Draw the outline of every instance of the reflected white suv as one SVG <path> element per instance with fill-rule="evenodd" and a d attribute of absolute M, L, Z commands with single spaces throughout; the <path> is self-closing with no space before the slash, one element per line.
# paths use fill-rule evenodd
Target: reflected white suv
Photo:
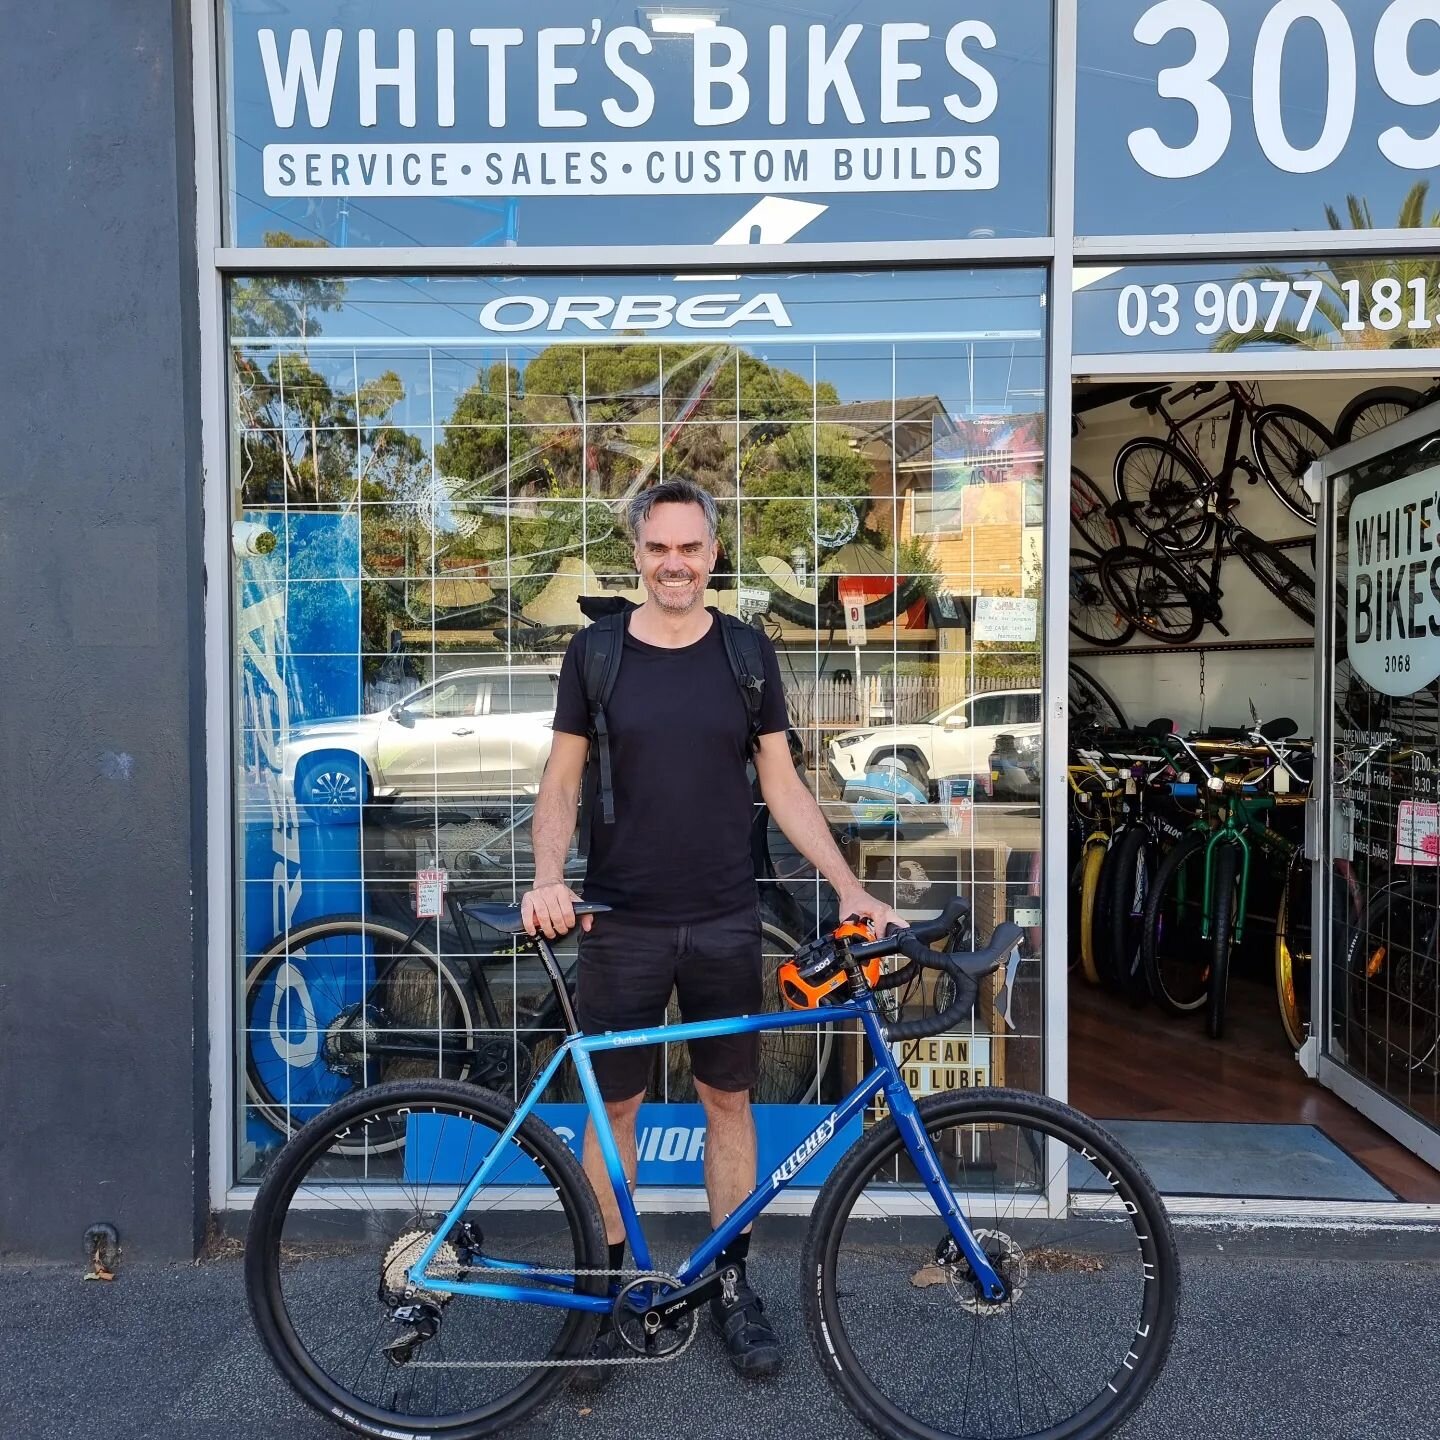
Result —
<path fill-rule="evenodd" d="M 382 712 L 294 726 L 287 735 L 285 773 L 299 805 L 353 806 L 373 798 L 444 794 L 503 795 L 535 794 L 550 750 L 558 674 L 552 667 L 460 669 L 442 676 Z"/>
<path fill-rule="evenodd" d="M 1039 733 L 1041 717 L 1041 692 L 1037 689 L 980 693 L 943 707 L 915 723 L 841 733 L 828 746 L 830 774 L 841 785 L 856 779 L 884 760 L 903 769 L 929 791 L 937 780 L 959 776 L 977 777 L 983 789 L 989 790 L 990 758 L 999 734 Z"/>

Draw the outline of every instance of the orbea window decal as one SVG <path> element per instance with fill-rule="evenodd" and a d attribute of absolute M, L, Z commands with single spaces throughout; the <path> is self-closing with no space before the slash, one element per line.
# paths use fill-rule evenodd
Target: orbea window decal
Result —
<path fill-rule="evenodd" d="M 591 331 L 656 330 L 675 325 L 687 329 L 729 329 L 748 321 L 767 321 L 778 327 L 790 328 L 792 321 L 779 294 L 768 291 L 743 300 L 739 293 L 703 294 L 682 298 L 666 294 L 559 296 L 552 302 L 535 295 L 511 295 L 492 300 L 480 309 L 480 324 L 486 331 L 519 332 L 535 330 L 562 331 L 569 321 Z"/>

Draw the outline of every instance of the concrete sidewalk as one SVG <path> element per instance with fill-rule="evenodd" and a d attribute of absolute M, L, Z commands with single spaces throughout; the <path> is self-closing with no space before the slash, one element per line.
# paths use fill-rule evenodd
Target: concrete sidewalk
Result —
<path fill-rule="evenodd" d="M 1169 1364 L 1140 1414 L 1121 1433 L 1130 1440 L 1440 1440 L 1440 1233 L 1414 1229 L 1334 1232 L 1188 1227 L 1180 1231 L 1185 1276 L 1181 1320 Z M 239 1260 L 231 1256 L 189 1266 L 123 1265 L 115 1283 L 81 1283 L 81 1267 L 0 1267 L 0 1435 L 12 1440 L 334 1440 L 346 1433 L 302 1406 L 276 1374 L 250 1330 Z M 857 1437 L 868 1434 L 837 1400 L 810 1354 L 799 1306 L 796 1225 L 779 1220 L 758 1235 L 750 1270 L 788 1347 L 787 1368 L 778 1382 L 746 1385 L 733 1374 L 716 1339 L 704 1325 L 690 1353 L 673 1365 L 624 1374 L 586 1408 L 563 1393 L 511 1436 L 603 1440 L 732 1440 L 762 1435 Z"/>

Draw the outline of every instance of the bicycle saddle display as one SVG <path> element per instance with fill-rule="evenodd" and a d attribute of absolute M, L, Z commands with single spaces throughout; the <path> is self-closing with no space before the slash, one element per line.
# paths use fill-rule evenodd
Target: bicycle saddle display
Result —
<path fill-rule="evenodd" d="M 465 904 L 464 912 L 484 925 L 504 933 L 523 934 L 525 930 L 520 907 L 493 903 Z M 611 907 L 602 903 L 579 901 L 573 907 L 576 917 L 609 912 Z"/>

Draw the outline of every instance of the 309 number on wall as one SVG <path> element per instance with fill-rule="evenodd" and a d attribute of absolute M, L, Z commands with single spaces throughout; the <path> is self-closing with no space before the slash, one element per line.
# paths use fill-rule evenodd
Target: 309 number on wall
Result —
<path fill-rule="evenodd" d="M 1278 0 L 1265 14 L 1255 46 L 1250 90 L 1255 132 L 1264 155 L 1280 170 L 1298 175 L 1324 170 L 1340 156 L 1351 138 L 1361 63 L 1355 33 L 1338 0 Z M 1232 100 L 1215 80 L 1230 55 L 1231 35 L 1225 16 L 1210 0 L 1161 0 L 1143 13 L 1132 32 L 1141 45 L 1155 46 L 1175 31 L 1188 31 L 1194 42 L 1194 54 L 1183 64 L 1162 69 L 1156 78 L 1159 96 L 1188 104 L 1194 112 L 1194 136 L 1182 145 L 1168 145 L 1153 126 L 1135 130 L 1127 136 L 1131 155 L 1150 175 L 1170 179 L 1194 177 L 1214 167 L 1226 153 L 1233 127 Z M 1440 25 L 1440 0 L 1394 0 L 1381 15 L 1370 43 L 1375 77 L 1384 94 L 1403 107 L 1422 107 L 1440 101 L 1440 71 L 1416 71 L 1409 56 L 1411 33 L 1424 24 Z M 1321 131 L 1310 143 L 1296 144 L 1288 131 L 1281 99 L 1287 42 L 1302 21 L 1317 25 L 1323 38 L 1327 71 Z M 1375 137 L 1379 153 L 1396 166 L 1419 171 L 1440 166 L 1440 125 L 1417 134 L 1397 123 Z"/>

